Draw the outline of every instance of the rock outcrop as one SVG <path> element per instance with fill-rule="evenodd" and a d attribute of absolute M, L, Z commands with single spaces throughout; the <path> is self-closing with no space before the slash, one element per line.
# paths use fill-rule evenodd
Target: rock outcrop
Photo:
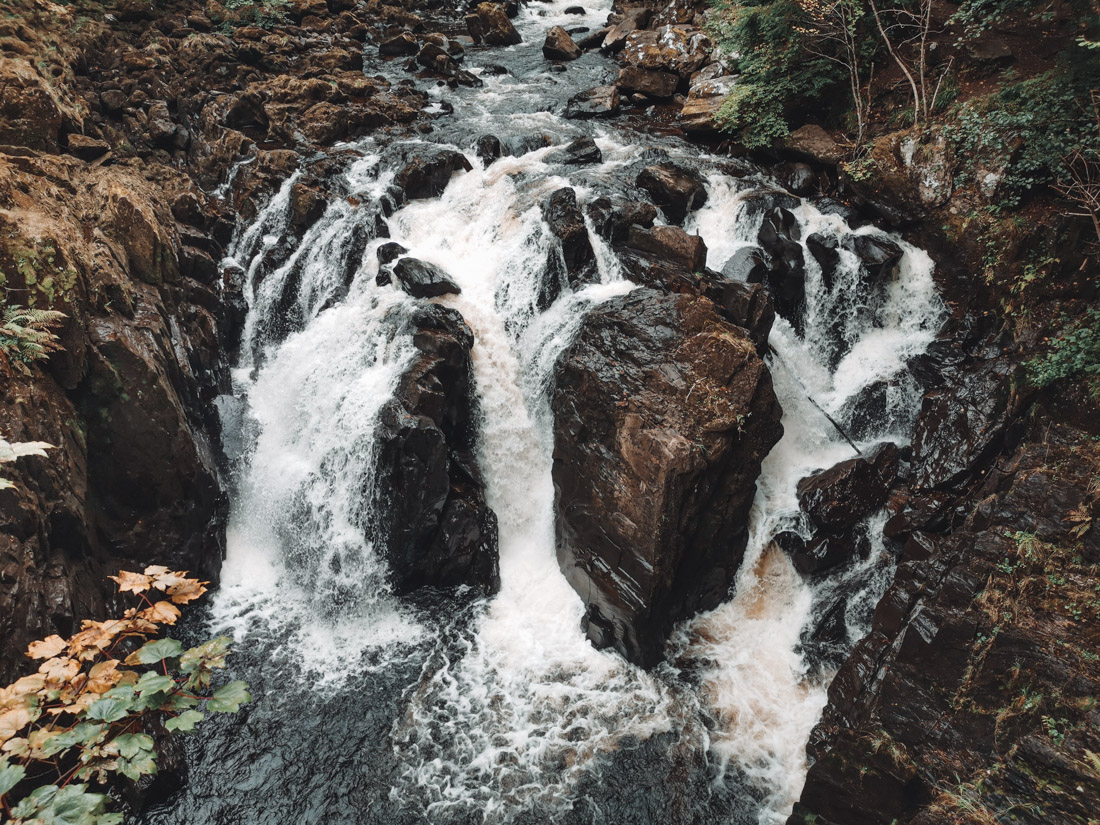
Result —
<path fill-rule="evenodd" d="M 645 288 L 594 307 L 560 362 L 552 403 L 555 416 L 554 480 L 558 491 L 559 562 L 568 580 L 585 601 L 587 635 L 596 645 L 613 647 L 632 661 L 651 666 L 658 660 L 673 622 L 716 605 L 726 598 L 745 546 L 747 517 L 761 460 L 781 435 L 780 411 L 767 369 L 745 332 L 722 318 L 709 300 L 693 295 L 665 295 Z"/>
<path fill-rule="evenodd" d="M 476 463 L 477 406 L 470 354 L 474 337 L 457 310 L 427 303 L 410 319 L 415 328 L 413 341 L 419 353 L 403 374 L 393 397 L 380 414 L 378 475 L 375 480 L 378 545 L 384 547 L 396 591 L 404 593 L 424 586 L 472 585 L 488 595 L 499 587 L 496 516 L 486 503 L 483 484 Z"/>

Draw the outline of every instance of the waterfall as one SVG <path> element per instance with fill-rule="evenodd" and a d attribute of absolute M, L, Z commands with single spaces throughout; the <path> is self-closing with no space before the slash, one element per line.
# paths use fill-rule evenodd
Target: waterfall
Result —
<path fill-rule="evenodd" d="M 473 169 L 456 174 L 440 197 L 406 202 L 380 223 L 380 200 L 395 176 L 393 155 L 369 139 L 344 148 L 358 155 L 331 187 L 342 194 L 304 233 L 291 226 L 292 175 L 234 242 L 229 260 L 240 269 L 249 310 L 231 395 L 219 400 L 235 470 L 227 559 L 208 621 L 237 639 L 240 676 L 269 689 L 247 716 L 204 729 L 199 765 L 183 798 L 146 821 L 292 822 L 503 823 L 530 821 L 616 822 L 600 795 L 624 781 L 614 761 L 657 741 L 668 769 L 634 795 L 661 794 L 665 774 L 688 777 L 703 822 L 783 822 L 805 781 L 805 743 L 821 711 L 832 672 L 806 656 L 805 635 L 842 594 L 850 643 L 866 632 L 871 609 L 892 575 L 892 556 L 881 543 L 881 515 L 868 520 L 872 554 L 818 582 L 805 581 L 770 540 L 782 529 L 811 534 L 794 492 L 800 478 L 855 455 L 827 415 L 847 426 L 855 403 L 873 387 L 881 387 L 881 409 L 856 442 L 861 449 L 884 439 L 904 444 L 920 398 L 905 364 L 930 344 L 943 315 L 927 254 L 893 237 L 904 253 L 896 274 L 873 298 L 862 291 L 857 259 L 843 247 L 830 285 L 805 243 L 808 236 L 882 235 L 873 226 L 855 230 L 803 200 L 793 209 L 806 259 L 807 302 L 802 335 L 781 318 L 771 331 L 769 363 L 786 433 L 762 465 L 745 558 L 730 602 L 682 624 L 669 644 L 668 663 L 648 673 L 588 643 L 580 628 L 584 605 L 559 572 L 554 545 L 553 424 L 548 397 L 556 363 L 593 305 L 630 290 L 614 253 L 590 230 L 600 279 L 538 310 L 539 289 L 554 242 L 539 205 L 551 192 L 571 185 L 581 207 L 607 192 L 631 195 L 640 157 L 636 134 L 564 120 L 550 110 L 573 90 L 607 80 L 606 60 L 589 53 L 562 75 L 550 75 L 538 50 L 545 27 L 602 22 L 609 4 L 601 0 L 584 16 L 563 14 L 570 0 L 526 6 L 517 21 L 526 43 L 495 54 L 514 74 L 483 77 L 485 87 L 454 94 L 454 127 L 405 146 L 446 146 L 466 153 Z M 485 601 L 444 593 L 403 600 L 393 594 L 371 532 L 378 416 L 415 354 L 409 317 L 419 303 L 393 285 L 379 286 L 376 247 L 391 240 L 447 272 L 462 292 L 432 300 L 459 311 L 474 334 L 472 361 L 480 411 L 478 455 L 488 502 L 499 518 L 501 591 Z M 732 179 L 717 159 L 674 139 L 646 138 L 657 155 L 700 169 L 707 176 L 708 203 L 688 218 L 686 228 L 705 237 L 712 269 L 757 239 L 761 217 L 747 208 L 748 196 L 775 186 L 763 176 Z M 555 144 L 483 165 L 472 152 L 477 135 L 487 132 L 510 137 L 546 134 Z M 604 157 L 599 165 L 568 168 L 553 158 L 561 144 L 584 134 L 594 138 Z"/>

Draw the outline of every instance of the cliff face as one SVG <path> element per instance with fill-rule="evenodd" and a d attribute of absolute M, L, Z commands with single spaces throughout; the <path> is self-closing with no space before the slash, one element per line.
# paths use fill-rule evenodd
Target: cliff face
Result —
<path fill-rule="evenodd" d="M 0 429 L 9 440 L 43 440 L 57 446 L 48 459 L 28 458 L 8 467 L 17 489 L 0 492 L 0 683 L 19 671 L 27 641 L 56 632 L 67 634 L 81 619 L 102 616 L 109 607 L 105 576 L 123 567 L 163 564 L 216 580 L 224 548 L 225 499 L 218 476 L 219 432 L 211 401 L 226 388 L 224 365 L 242 319 L 239 286 L 218 268 L 238 215 L 251 216 L 260 198 L 299 164 L 303 153 L 378 129 L 406 130 L 424 104 L 422 93 L 362 75 L 362 43 L 370 28 L 394 19 L 416 20 L 408 9 L 340 2 L 293 2 L 284 21 L 258 19 L 265 29 L 215 3 L 75 2 L 63 6 L 41 0 L 13 0 L 0 18 L 0 288 L 3 305 L 56 309 L 67 315 L 59 331 L 62 351 L 27 369 L 0 354 Z M 307 173 L 295 200 L 300 212 L 323 205 L 327 195 Z M 239 161 L 249 161 L 233 179 L 233 203 L 207 194 L 228 182 Z"/>

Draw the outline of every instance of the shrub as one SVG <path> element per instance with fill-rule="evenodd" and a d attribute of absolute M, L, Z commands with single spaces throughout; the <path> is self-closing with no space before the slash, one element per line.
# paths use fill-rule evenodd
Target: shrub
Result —
<path fill-rule="evenodd" d="M 43 360 L 48 357 L 50 352 L 61 350 L 56 336 L 52 331 L 66 316 L 59 311 L 25 308 L 15 305 L 5 306 L 0 324 L 0 355 L 4 356 L 15 368 L 26 374 L 30 373 L 29 366 L 32 362 Z"/>
<path fill-rule="evenodd" d="M 1100 394 L 1100 308 L 1090 308 L 1076 324 L 1064 330 L 1053 340 L 1050 352 L 1045 355 L 1031 359 L 1027 364 L 1030 379 L 1036 386 L 1045 387 L 1064 379 L 1081 378 L 1092 383 L 1094 393 Z"/>
<path fill-rule="evenodd" d="M 36 672 L 0 689 L 0 809 L 6 816 L 5 825 L 117 825 L 122 815 L 108 812 L 105 786 L 115 774 L 134 780 L 157 772 L 155 741 L 147 730 L 159 722 L 167 732 L 190 731 L 204 718 L 204 711 L 233 713 L 251 699 L 246 684 L 237 680 L 212 691 L 213 674 L 224 666 L 230 643 L 224 636 L 189 649 L 173 638 L 156 638 L 162 626 L 175 624 L 180 616 L 179 606 L 192 602 L 205 592 L 207 583 L 161 566 L 149 566 L 141 574 L 123 571 L 113 578 L 122 594 L 135 594 L 141 603 L 125 611 L 121 619 L 83 622 L 81 630 L 67 639 L 54 635 L 30 645 L 26 655 L 41 662 Z"/>

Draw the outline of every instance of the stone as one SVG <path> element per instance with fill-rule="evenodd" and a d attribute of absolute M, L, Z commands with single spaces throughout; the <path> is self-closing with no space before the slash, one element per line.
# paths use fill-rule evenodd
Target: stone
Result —
<path fill-rule="evenodd" d="M 826 166 L 836 167 L 842 156 L 842 150 L 833 138 L 820 125 L 808 124 L 794 130 L 780 141 L 781 148 L 788 154 L 798 159 Z"/>
<path fill-rule="evenodd" d="M 478 138 L 476 145 L 476 153 L 478 158 L 482 160 L 483 164 L 487 167 L 504 155 L 504 149 L 500 139 L 493 135 L 484 135 Z"/>
<path fill-rule="evenodd" d="M 582 214 L 577 203 L 576 194 L 572 188 L 562 188 L 552 193 L 542 204 L 542 213 L 551 233 L 558 241 L 558 247 L 550 251 L 546 269 L 546 278 L 538 300 L 538 307 L 544 310 L 556 300 L 567 282 L 573 288 L 598 281 L 598 273 L 595 255 Z"/>
<path fill-rule="evenodd" d="M 623 19 L 609 29 L 602 43 L 602 49 L 608 52 L 617 52 L 625 46 L 629 34 L 640 29 L 644 29 L 651 16 L 652 12 L 644 7 L 637 6 L 624 9 Z"/>
<path fill-rule="evenodd" d="M 705 268 L 707 251 L 703 238 L 697 235 L 690 235 L 677 226 L 655 226 L 649 229 L 638 226 L 630 226 L 626 246 L 636 251 L 658 259 L 663 262 L 677 266 L 692 274 Z"/>
<path fill-rule="evenodd" d="M 630 201 L 614 203 L 610 198 L 602 197 L 589 204 L 588 213 L 598 234 L 611 244 L 623 244 L 629 238 L 629 230 L 633 225 L 645 229 L 652 228 L 657 215 L 657 208 L 650 203 L 639 201 Z"/>
<path fill-rule="evenodd" d="M 75 133 L 67 136 L 66 140 L 69 153 L 83 160 L 90 161 L 96 160 L 109 152 L 111 148 L 106 141 Z"/>
<path fill-rule="evenodd" d="M 842 530 L 853 527 L 859 520 L 882 507 L 897 476 L 898 454 L 896 446 L 888 442 L 879 445 L 864 457 L 853 458 L 801 480 L 796 487 L 800 505 L 817 526 L 833 530 Z"/>
<path fill-rule="evenodd" d="M 575 139 L 564 147 L 546 156 L 546 162 L 567 165 L 583 165 L 603 163 L 602 152 L 591 137 L 586 135 Z"/>
<path fill-rule="evenodd" d="M 410 161 L 396 174 L 394 181 L 397 190 L 404 199 L 411 200 L 437 197 L 443 193 L 453 174 L 460 171 L 471 171 L 472 167 L 467 158 L 461 153 L 454 150 L 442 149 L 426 152 Z"/>
<path fill-rule="evenodd" d="M 707 200 L 706 183 L 698 173 L 673 163 L 667 162 L 646 167 L 638 176 L 636 180 L 637 186 L 646 191 L 671 223 L 681 225 L 689 213 L 705 205 Z"/>
<path fill-rule="evenodd" d="M 377 476 L 375 485 L 378 542 L 388 563 L 395 592 L 403 594 L 422 587 L 469 585 L 486 595 L 499 589 L 497 518 L 487 503 L 476 460 L 477 404 L 471 361 L 473 335 L 459 313 L 451 308 L 427 304 L 411 318 L 416 356 L 401 376 L 393 397 L 379 413 Z"/>
<path fill-rule="evenodd" d="M 380 245 L 376 251 L 377 258 L 380 266 L 386 266 L 409 252 L 409 250 L 399 243 L 393 242 L 388 242 Z"/>
<path fill-rule="evenodd" d="M 621 58 L 626 65 L 642 69 L 663 71 L 674 74 L 686 81 L 703 66 L 712 49 L 711 41 L 702 30 L 690 26 L 670 25 L 654 31 L 646 30 L 634 31 L 627 35 Z"/>
<path fill-rule="evenodd" d="M 585 625 L 588 636 L 598 647 L 612 647 L 630 660 L 649 667 L 659 661 L 665 641 L 675 622 L 725 601 L 744 550 L 749 513 L 761 460 L 781 434 L 780 412 L 766 367 L 743 332 L 722 319 L 706 298 L 639 289 L 595 306 L 586 316 L 577 335 L 560 359 L 552 402 L 555 424 L 554 481 L 558 491 L 558 559 L 565 576 L 586 604 Z"/>
<path fill-rule="evenodd" d="M 679 76 L 668 72 L 644 69 L 627 65 L 621 71 L 615 84 L 623 93 L 640 92 L 650 97 L 662 99 L 671 97 L 675 93 L 680 80 Z"/>
<path fill-rule="evenodd" d="M 379 46 L 379 54 L 383 56 L 412 56 L 417 54 L 420 49 L 420 45 L 414 36 L 409 32 L 403 32 L 382 42 Z"/>
<path fill-rule="evenodd" d="M 443 269 L 433 264 L 412 257 L 402 257 L 393 265 L 393 274 L 405 292 L 416 298 L 427 298 L 438 297 L 449 294 L 458 294 L 462 291 Z"/>
<path fill-rule="evenodd" d="M 522 42 L 522 38 L 509 19 L 504 7 L 496 3 L 483 2 L 478 4 L 474 18 L 477 22 L 471 25 L 471 16 L 466 17 L 470 35 L 476 42 L 482 42 L 494 46 L 505 46 L 516 45 Z"/>
<path fill-rule="evenodd" d="M 543 56 L 550 60 L 561 61 L 572 61 L 581 56 L 582 51 L 569 34 L 561 26 L 554 26 L 547 31 L 542 50 Z"/>
<path fill-rule="evenodd" d="M 609 117 L 618 113 L 620 106 L 620 101 L 618 90 L 613 86 L 602 86 L 593 88 L 578 94 L 569 99 L 564 115 L 568 119 L 585 119 Z"/>

